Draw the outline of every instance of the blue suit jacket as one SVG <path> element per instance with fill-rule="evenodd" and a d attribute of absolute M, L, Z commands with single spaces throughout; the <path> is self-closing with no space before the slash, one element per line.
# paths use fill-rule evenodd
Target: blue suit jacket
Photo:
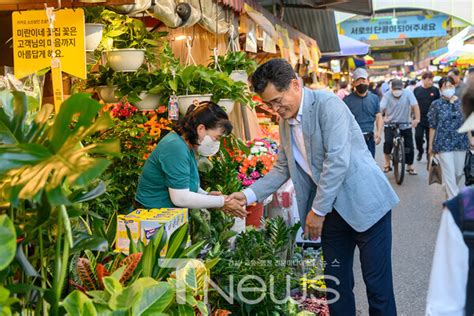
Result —
<path fill-rule="evenodd" d="M 292 150 L 292 140 L 289 123 L 285 120 L 280 121 L 280 132 L 281 144 L 277 162 L 269 173 L 250 187 L 256 194 L 258 201 L 262 201 L 275 191 L 291 177 L 294 184 L 301 222 L 305 223 L 307 213 L 313 208 L 323 213 L 329 213 L 335 208 L 345 221 L 357 231 L 362 232 L 370 228 L 400 201 L 387 179 L 372 157 L 368 149 L 359 126 L 345 103 L 331 92 L 310 90 L 305 88 L 305 93 L 302 125 L 305 146 L 308 162 L 312 172 L 311 178 L 295 161 Z"/>

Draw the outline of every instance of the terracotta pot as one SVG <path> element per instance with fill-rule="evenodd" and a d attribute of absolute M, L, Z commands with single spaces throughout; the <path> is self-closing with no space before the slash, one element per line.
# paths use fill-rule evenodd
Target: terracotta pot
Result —
<path fill-rule="evenodd" d="M 248 214 L 246 220 L 246 225 L 248 226 L 250 225 L 255 227 L 258 228 L 261 226 L 261 219 L 263 215 L 264 211 L 264 207 L 263 203 L 258 203 L 251 205 L 247 206 L 246 211 L 247 209 Z"/>

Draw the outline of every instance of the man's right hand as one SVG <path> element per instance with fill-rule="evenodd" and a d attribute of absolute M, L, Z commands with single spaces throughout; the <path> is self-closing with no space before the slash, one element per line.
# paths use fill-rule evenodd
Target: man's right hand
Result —
<path fill-rule="evenodd" d="M 240 202 L 240 205 L 243 206 L 247 205 L 247 199 L 244 193 L 242 192 L 235 192 L 231 194 L 225 199 L 227 200 L 234 199 Z"/>
<path fill-rule="evenodd" d="M 224 209 L 225 213 L 236 217 L 245 218 L 248 214 L 244 206 L 239 200 L 232 198 L 226 197 L 223 209 Z"/>

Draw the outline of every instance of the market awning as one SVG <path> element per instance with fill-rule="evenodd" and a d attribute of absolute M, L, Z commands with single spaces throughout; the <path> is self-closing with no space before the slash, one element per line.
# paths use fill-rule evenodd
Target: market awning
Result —
<path fill-rule="evenodd" d="M 451 63 L 456 62 L 460 64 L 470 64 L 473 59 L 474 61 L 474 45 L 470 44 L 471 45 L 465 45 L 460 48 L 456 50 L 449 51 L 441 55 L 433 60 L 433 65 L 443 64 L 447 64 Z"/>
<path fill-rule="evenodd" d="M 322 54 L 337 53 L 341 50 L 337 35 L 337 30 L 334 13 L 333 11 L 329 11 L 310 9 L 287 7 L 285 7 L 283 21 L 287 23 L 317 41 L 320 50 Z"/>
<path fill-rule="evenodd" d="M 371 16 L 374 12 L 372 2 L 372 0 L 284 0 L 278 3 L 285 7 L 285 10 L 289 8 L 307 8 L 323 10 L 333 10 L 361 15 Z M 274 0 L 255 0 L 263 6 L 271 6 L 275 4 Z"/>
<path fill-rule="evenodd" d="M 325 62 L 335 58 L 341 58 L 359 55 L 359 56 L 368 54 L 370 45 L 360 41 L 351 38 L 344 35 L 338 34 L 338 39 L 340 47 L 341 48 L 339 52 L 335 54 L 323 54 L 323 56 L 320 60 L 320 62 Z"/>

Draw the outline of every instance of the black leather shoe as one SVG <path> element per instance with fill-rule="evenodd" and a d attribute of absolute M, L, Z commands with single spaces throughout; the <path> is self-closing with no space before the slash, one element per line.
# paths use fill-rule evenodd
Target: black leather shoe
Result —
<path fill-rule="evenodd" d="M 421 161 L 423 155 L 422 151 L 421 153 L 418 153 L 417 157 L 417 161 Z"/>

